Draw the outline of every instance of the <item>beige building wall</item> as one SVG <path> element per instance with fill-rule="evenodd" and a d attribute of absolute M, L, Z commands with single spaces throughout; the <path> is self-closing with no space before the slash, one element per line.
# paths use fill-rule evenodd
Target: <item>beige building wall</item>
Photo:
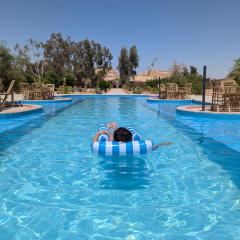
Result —
<path fill-rule="evenodd" d="M 144 72 L 140 73 L 135 76 L 135 81 L 138 82 L 144 82 L 148 80 L 159 78 L 159 77 L 164 78 L 169 77 L 171 74 L 172 73 L 168 71 L 156 70 L 152 70 L 149 72 Z M 109 71 L 105 77 L 104 80 L 109 81 L 113 81 L 113 82 L 118 80 L 120 76 L 119 77 L 119 72 L 116 70 L 113 69 Z"/>

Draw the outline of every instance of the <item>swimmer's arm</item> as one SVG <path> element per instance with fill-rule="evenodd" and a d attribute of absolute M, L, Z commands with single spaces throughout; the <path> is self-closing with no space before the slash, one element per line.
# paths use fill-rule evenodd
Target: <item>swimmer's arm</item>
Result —
<path fill-rule="evenodd" d="M 98 141 L 99 133 L 100 132 L 96 133 L 93 139 L 93 142 L 97 142 Z"/>
<path fill-rule="evenodd" d="M 171 142 L 164 142 L 157 144 L 153 146 L 153 150 L 155 150 L 160 147 L 163 146 L 169 145 L 173 143 Z"/>
<path fill-rule="evenodd" d="M 97 142 L 99 137 L 99 135 L 104 134 L 108 135 L 109 139 L 113 138 L 112 137 L 110 133 L 109 135 L 109 132 L 104 130 L 103 131 L 97 132 L 93 139 L 93 142 Z"/>
<path fill-rule="evenodd" d="M 118 124 L 115 122 L 111 122 L 107 124 L 107 128 L 109 129 L 110 133 L 111 134 L 108 134 L 110 141 L 113 141 L 114 140 L 114 136 L 113 135 L 114 131 L 118 128 Z"/>
<path fill-rule="evenodd" d="M 118 128 L 118 124 L 115 122 L 110 122 L 112 123 L 108 123 L 107 126 L 108 129 L 113 129 L 114 130 Z"/>

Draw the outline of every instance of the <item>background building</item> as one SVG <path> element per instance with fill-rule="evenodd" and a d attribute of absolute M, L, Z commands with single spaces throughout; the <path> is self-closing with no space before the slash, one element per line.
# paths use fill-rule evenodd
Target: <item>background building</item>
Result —
<path fill-rule="evenodd" d="M 137 82 L 145 82 L 148 80 L 156 79 L 160 77 L 162 78 L 166 78 L 170 76 L 172 72 L 168 71 L 164 71 L 155 69 L 148 72 L 143 72 L 136 75 L 134 81 Z M 116 88 L 121 87 L 119 78 L 120 80 L 119 72 L 116 70 L 112 69 L 111 71 L 110 69 L 104 78 L 105 81 L 111 82 L 112 86 Z"/>

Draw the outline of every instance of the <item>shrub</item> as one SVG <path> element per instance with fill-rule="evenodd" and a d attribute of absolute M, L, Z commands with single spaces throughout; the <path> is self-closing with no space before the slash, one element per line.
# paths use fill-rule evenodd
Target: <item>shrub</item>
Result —
<path fill-rule="evenodd" d="M 139 87 L 135 88 L 133 90 L 134 95 L 135 94 L 141 94 L 142 93 L 142 89 Z"/>
<path fill-rule="evenodd" d="M 109 83 L 106 81 L 105 80 L 101 80 L 98 85 L 99 89 L 106 92 L 109 87 Z"/>
<path fill-rule="evenodd" d="M 148 86 L 144 86 L 143 89 L 145 92 L 152 92 L 152 87 Z"/>
<path fill-rule="evenodd" d="M 95 93 L 97 94 L 101 94 L 102 92 L 100 88 L 95 88 Z"/>
<path fill-rule="evenodd" d="M 185 75 L 171 76 L 167 78 L 161 78 L 160 82 L 161 84 L 172 83 L 177 83 L 178 85 L 178 86 L 182 87 L 186 85 L 186 83 L 192 83 L 192 93 L 195 94 L 201 94 L 202 88 L 202 77 L 203 76 L 194 74 L 195 75 L 187 74 L 189 75 Z M 152 79 L 154 80 L 149 80 L 145 82 L 144 87 L 151 87 L 152 89 L 152 93 L 158 93 L 158 86 L 159 80 L 157 79 Z"/>
<path fill-rule="evenodd" d="M 144 91 L 148 93 L 156 93 L 159 91 L 157 90 L 159 89 L 148 86 L 144 86 L 143 88 L 143 92 Z"/>
<path fill-rule="evenodd" d="M 62 83 L 60 76 L 56 74 L 56 73 L 52 71 L 48 71 L 45 75 L 43 81 L 45 82 L 43 83 L 49 84 L 47 83 L 54 84 L 55 84 L 56 87 L 60 86 Z"/>
<path fill-rule="evenodd" d="M 153 79 L 151 80 L 147 80 L 144 85 L 144 86 L 154 88 L 158 88 L 158 86 L 159 80 L 157 79 Z"/>
<path fill-rule="evenodd" d="M 72 87 L 70 86 L 60 86 L 57 91 L 58 93 L 63 94 L 68 94 L 73 91 Z"/>
<path fill-rule="evenodd" d="M 70 73 L 66 73 L 64 76 L 64 77 L 66 80 L 66 85 L 69 86 L 75 86 L 76 85 L 76 81 L 74 75 Z"/>

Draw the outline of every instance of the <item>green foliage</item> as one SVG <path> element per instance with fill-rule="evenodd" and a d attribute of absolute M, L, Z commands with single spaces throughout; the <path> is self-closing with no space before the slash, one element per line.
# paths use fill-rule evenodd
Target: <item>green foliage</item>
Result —
<path fill-rule="evenodd" d="M 197 73 L 197 68 L 193 66 L 190 66 L 190 74 L 192 75 L 196 75 Z"/>
<path fill-rule="evenodd" d="M 31 84 L 35 82 L 35 80 L 34 76 L 28 73 L 22 74 L 21 72 L 22 76 L 24 76 L 24 80 L 21 82 L 25 82 Z"/>
<path fill-rule="evenodd" d="M 121 49 L 118 66 L 118 68 L 120 75 L 120 80 L 122 85 L 129 85 L 130 79 L 130 77 L 134 78 L 137 72 L 136 73 L 136 69 L 139 65 L 139 57 L 138 55 L 136 46 L 135 45 L 130 48 L 130 52 L 128 56 L 128 51 L 125 47 Z"/>
<path fill-rule="evenodd" d="M 148 93 L 157 94 L 158 92 L 158 88 L 156 87 L 144 86 L 143 89 L 143 91 Z"/>
<path fill-rule="evenodd" d="M 95 93 L 97 94 L 101 94 L 102 93 L 101 89 L 97 87 L 96 89 L 95 87 Z"/>
<path fill-rule="evenodd" d="M 137 74 L 136 69 L 139 65 L 139 57 L 138 55 L 136 46 L 135 45 L 131 47 L 130 50 L 129 59 L 129 63 L 130 75 L 134 78 L 136 74 Z"/>
<path fill-rule="evenodd" d="M 105 77 L 106 71 L 102 69 L 98 71 L 97 72 L 95 75 L 94 83 L 90 84 L 94 86 L 98 84 L 96 83 L 100 83 L 99 82 L 104 80 L 104 75 Z"/>
<path fill-rule="evenodd" d="M 75 76 L 71 73 L 65 73 L 63 76 L 64 79 L 65 77 L 66 81 L 66 85 L 68 86 L 72 86 L 72 87 L 76 85 L 76 83 Z"/>
<path fill-rule="evenodd" d="M 46 61 L 48 68 L 48 70 L 53 71 L 58 75 L 61 76 L 65 73 L 63 72 L 70 70 L 71 66 L 71 42 L 69 38 L 65 39 L 62 37 L 61 33 L 52 33 L 50 37 L 43 45 L 45 61 Z"/>
<path fill-rule="evenodd" d="M 128 83 L 129 81 L 130 74 L 129 63 L 129 58 L 127 48 L 126 49 L 125 47 L 121 49 L 121 51 L 119 59 L 118 68 L 120 75 L 120 80 L 122 85 L 124 85 Z"/>
<path fill-rule="evenodd" d="M 45 43 L 31 39 L 22 47 L 16 44 L 14 56 L 4 43 L 0 43 L 0 77 L 4 79 L 5 89 L 13 78 L 17 81 L 15 87 L 19 88 L 19 82 L 53 83 L 58 87 L 62 85 L 65 77 L 67 86 L 90 87 L 96 88 L 98 85 L 97 91 L 105 90 L 110 87 L 109 84 L 103 81 L 107 71 L 111 69 L 111 65 L 112 55 L 109 49 L 96 42 L 87 39 L 77 42 L 73 41 L 69 38 L 64 39 L 60 33 L 53 33 Z M 139 59 L 136 46 L 131 46 L 129 54 L 127 48 L 122 48 L 119 59 L 118 67 L 120 74 L 121 85 L 127 87 L 135 92 L 145 91 L 158 92 L 158 79 L 154 79 L 138 85 L 130 83 L 130 78 L 136 76 L 136 70 L 139 64 Z M 202 77 L 198 73 L 196 67 L 192 66 L 189 69 L 184 65 L 174 62 L 171 69 L 172 75 L 168 78 L 161 79 L 161 83 L 175 82 L 180 86 L 185 86 L 186 83 L 192 83 L 194 94 L 201 94 Z M 236 59 L 229 76 L 240 83 L 240 59 Z M 148 71 L 154 66 L 156 59 L 155 58 Z M 64 88 L 59 90 L 65 92 L 70 90 Z"/>
<path fill-rule="evenodd" d="M 73 90 L 74 89 L 70 86 L 60 86 L 57 91 L 59 94 L 68 94 L 72 92 Z"/>
<path fill-rule="evenodd" d="M 2 42 L 2 44 L 0 41 L 0 78 L 4 79 L 3 80 L 3 85 L 6 90 L 9 85 L 11 80 L 16 80 L 14 87 L 17 92 L 20 88 L 20 82 L 21 82 L 25 81 L 26 77 L 20 70 L 17 66 L 16 63 L 16 58 L 11 54 L 10 50 L 6 45 L 6 44 Z"/>
<path fill-rule="evenodd" d="M 89 79 L 91 80 L 91 84 L 92 88 L 97 86 L 98 77 L 96 72 L 98 72 L 95 70 L 101 69 L 103 74 L 105 75 L 107 71 L 111 69 L 111 65 L 112 55 L 109 49 L 103 47 L 98 43 L 94 41 L 90 41 L 87 39 L 77 43 L 73 43 L 72 49 L 73 49 L 72 63 L 73 67 L 73 71 L 79 83 L 79 85 L 82 85 L 83 79 Z"/>
<path fill-rule="evenodd" d="M 3 80 L 4 87 L 6 88 L 12 79 L 11 78 L 13 74 L 13 70 L 14 58 L 12 54 L 11 55 L 10 50 L 11 49 L 7 48 L 6 44 L 2 42 L 1 44 L 0 42 L 0 78 L 4 79 Z"/>
<path fill-rule="evenodd" d="M 109 83 L 107 81 L 103 80 L 101 80 L 98 85 L 98 86 L 101 91 L 105 91 L 106 92 L 109 87 Z"/>
<path fill-rule="evenodd" d="M 153 80 L 148 80 L 145 82 L 145 86 L 147 87 L 154 88 L 158 88 L 158 86 L 159 80 L 157 79 L 151 79 Z"/>
<path fill-rule="evenodd" d="M 198 95 L 202 93 L 202 76 L 198 74 L 196 75 L 191 75 L 191 74 L 187 76 L 186 79 L 186 83 L 192 83 L 192 93 Z"/>
<path fill-rule="evenodd" d="M 58 74 L 54 71 L 50 71 L 46 72 L 46 73 L 43 80 L 45 84 L 46 83 L 55 84 L 56 88 L 57 87 L 63 84 L 63 81 L 59 75 L 56 75 Z"/>
<path fill-rule="evenodd" d="M 46 70 L 46 62 L 44 61 L 43 48 L 43 44 L 32 39 L 29 39 L 26 44 L 22 47 L 18 44 L 17 43 L 14 49 L 16 53 L 16 60 L 15 62 L 16 66 L 21 73 L 25 76 L 29 76 L 31 75 L 35 82 L 39 83 L 43 83 L 44 74 Z"/>
<path fill-rule="evenodd" d="M 64 77 L 66 80 L 66 84 L 71 86 L 76 85 L 82 87 L 86 86 L 87 81 L 90 80 L 91 87 L 96 87 L 98 82 L 99 81 L 104 78 L 104 76 L 111 67 L 112 54 L 109 49 L 94 41 L 91 41 L 87 39 L 77 42 L 73 41 L 69 38 L 65 38 L 59 33 L 53 33 L 45 43 L 36 41 L 31 39 L 22 47 L 17 44 L 15 48 L 16 56 L 15 66 L 27 82 L 49 83 L 53 83 L 57 86 L 61 85 Z M 101 76 L 97 75 L 99 69 L 101 69 Z"/>
<path fill-rule="evenodd" d="M 229 74 L 229 77 L 232 78 L 239 84 L 240 84 L 240 58 L 239 58 L 235 60 L 234 59 L 234 64 Z"/>
<path fill-rule="evenodd" d="M 143 88 L 137 87 L 133 89 L 133 93 L 136 94 L 141 94 L 143 90 L 141 89 Z"/>
<path fill-rule="evenodd" d="M 175 62 L 172 71 L 173 73 L 170 77 L 166 78 L 161 78 L 161 84 L 172 83 L 176 83 L 179 85 L 178 86 L 182 87 L 186 85 L 186 83 L 192 83 L 192 93 L 195 94 L 201 94 L 202 88 L 202 76 L 197 73 L 197 69 L 195 67 L 191 66 L 190 71 L 187 70 L 185 66 L 179 65 Z M 152 90 L 157 93 L 158 92 L 158 88 L 159 80 L 157 79 L 153 79 L 145 82 L 144 86 L 150 87 L 155 90 Z"/>

